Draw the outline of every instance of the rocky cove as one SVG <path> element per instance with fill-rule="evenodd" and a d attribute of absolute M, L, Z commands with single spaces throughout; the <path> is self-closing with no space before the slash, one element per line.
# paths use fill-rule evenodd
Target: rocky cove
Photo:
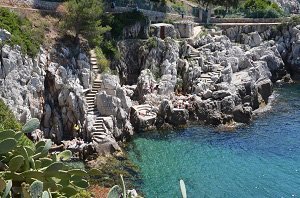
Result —
<path fill-rule="evenodd" d="M 136 38 L 140 31 L 145 31 L 141 25 L 134 25 L 125 30 L 123 34 L 131 37 L 118 42 L 119 59 L 112 61 L 112 68 L 116 71 L 117 75 L 106 73 L 99 74 L 99 70 L 95 64 L 95 55 L 83 46 L 79 49 L 75 49 L 62 42 L 56 46 L 49 49 L 40 48 L 38 55 L 34 59 L 22 54 L 19 46 L 1 45 L 0 85 L 1 99 L 8 105 L 20 122 L 24 123 L 31 118 L 38 118 L 41 122 L 40 130 L 36 131 L 36 138 L 50 138 L 58 145 L 63 144 L 65 148 L 80 147 L 84 154 L 84 159 L 94 159 L 93 154 L 102 155 L 112 154 L 122 150 L 120 145 L 134 134 L 143 131 L 185 126 L 190 123 L 197 124 L 232 126 L 236 123 L 250 123 L 254 112 L 268 103 L 273 90 L 273 84 L 277 82 L 291 82 L 291 78 L 299 72 L 300 32 L 300 26 L 289 25 L 277 27 L 267 27 L 239 26 L 217 31 L 203 28 L 199 34 L 187 39 L 182 39 L 171 24 L 166 38 L 152 37 L 145 39 Z M 1 41 L 9 40 L 11 35 L 8 31 L 1 29 L 0 34 Z M 79 138 L 83 140 L 82 146 L 77 146 L 78 141 L 73 138 Z M 74 126 L 79 126 L 80 130 L 76 130 Z"/>

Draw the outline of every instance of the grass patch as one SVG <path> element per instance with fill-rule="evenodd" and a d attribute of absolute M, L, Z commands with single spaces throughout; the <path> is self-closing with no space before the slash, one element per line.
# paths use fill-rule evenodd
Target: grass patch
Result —
<path fill-rule="evenodd" d="M 96 47 L 95 50 L 97 60 L 97 64 L 99 68 L 101 73 L 109 73 L 110 71 L 110 62 L 105 56 L 102 50 L 100 49 L 102 48 Z"/>
<path fill-rule="evenodd" d="M 11 11 L 5 8 L 0 8 L 0 28 L 5 29 L 11 33 L 12 35 L 10 41 L 5 42 L 10 45 L 20 45 L 23 53 L 28 55 L 32 57 L 36 55 L 38 53 L 40 44 L 41 44 L 44 38 L 44 34 L 43 31 L 39 31 L 35 29 L 34 28 L 31 23 L 27 18 L 23 17 L 22 17 Z"/>

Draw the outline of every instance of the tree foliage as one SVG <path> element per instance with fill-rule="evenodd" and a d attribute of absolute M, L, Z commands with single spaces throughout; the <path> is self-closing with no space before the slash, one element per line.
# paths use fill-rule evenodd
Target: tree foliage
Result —
<path fill-rule="evenodd" d="M 103 14 L 103 4 L 102 0 L 70 0 L 67 4 L 67 13 L 64 20 L 63 27 L 68 30 L 74 31 L 77 39 L 79 39 L 79 34 L 86 38 L 91 46 L 95 46 L 99 45 L 102 41 L 104 37 L 102 37 L 105 32 L 110 30 L 109 26 L 103 27 L 101 24 L 101 17 Z"/>
<path fill-rule="evenodd" d="M 244 6 L 243 7 L 247 17 L 256 18 L 277 18 L 283 15 L 283 11 L 278 5 L 278 4 L 269 0 L 247 0 L 244 4 Z"/>

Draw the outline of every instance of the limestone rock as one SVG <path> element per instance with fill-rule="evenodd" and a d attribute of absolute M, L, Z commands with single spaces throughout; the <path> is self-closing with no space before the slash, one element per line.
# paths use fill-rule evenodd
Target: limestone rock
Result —
<path fill-rule="evenodd" d="M 265 102 L 267 105 L 270 96 L 271 96 L 273 90 L 273 86 L 271 80 L 269 79 L 266 79 L 262 80 L 256 83 L 256 85 L 258 88 L 258 92 L 262 97 L 262 98 Z"/>
<path fill-rule="evenodd" d="M 4 42 L 5 41 L 10 39 L 11 37 L 11 33 L 4 29 L 0 29 L 0 41 Z"/>
<path fill-rule="evenodd" d="M 238 105 L 238 107 L 237 105 L 233 111 L 234 120 L 237 122 L 244 123 L 249 123 L 251 121 L 252 117 L 252 109 L 251 107 L 247 107 L 240 105 Z"/>
<path fill-rule="evenodd" d="M 173 109 L 173 110 L 171 114 L 169 118 L 168 116 L 168 122 L 173 125 L 176 126 L 183 125 L 187 124 L 189 117 L 189 113 L 187 109 Z"/>
<path fill-rule="evenodd" d="M 118 98 L 111 95 L 109 95 L 104 91 L 99 92 L 101 93 L 96 94 L 96 100 L 97 108 L 101 115 L 105 116 L 109 116 L 111 115 L 116 116 L 119 108 L 121 107 L 121 100 Z"/>

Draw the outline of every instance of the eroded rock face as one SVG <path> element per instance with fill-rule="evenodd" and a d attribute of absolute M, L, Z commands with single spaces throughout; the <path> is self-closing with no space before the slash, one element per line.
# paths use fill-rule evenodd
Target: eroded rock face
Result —
<path fill-rule="evenodd" d="M 133 129 L 131 123 L 128 121 L 129 119 L 130 108 L 132 107 L 132 103 L 129 96 L 133 94 L 131 89 L 125 87 L 121 87 L 118 76 L 114 75 L 107 74 L 103 74 L 101 78 L 102 78 L 102 86 L 100 91 L 96 95 L 96 105 L 101 117 L 108 117 L 112 119 L 110 121 L 106 121 L 106 125 L 108 129 L 112 134 L 112 138 L 120 139 L 124 136 L 133 135 Z"/>
<path fill-rule="evenodd" d="M 150 88 L 151 83 L 155 83 L 159 85 L 157 93 L 161 95 L 169 95 L 174 92 L 174 90 L 177 80 L 177 62 L 179 59 L 179 44 L 175 42 L 176 41 L 168 37 L 164 40 L 157 38 L 152 38 L 145 42 L 138 41 L 135 43 L 129 43 L 129 41 L 124 41 L 119 44 L 121 51 L 121 60 L 118 65 L 120 71 L 124 76 L 125 78 L 131 76 L 136 78 L 134 79 L 130 79 L 128 78 L 123 81 L 130 83 L 131 82 L 137 82 L 137 92 L 140 99 L 143 100 L 142 95 L 147 94 L 144 92 L 150 92 L 146 90 L 147 85 Z M 131 49 L 128 45 L 135 46 L 135 49 Z M 128 75 L 134 72 L 139 75 Z M 150 69 L 152 75 L 148 74 Z M 146 83 L 147 79 L 150 81 Z"/>
<path fill-rule="evenodd" d="M 278 3 L 278 4 L 285 12 L 290 13 L 299 13 L 300 5 L 299 1 L 295 0 L 273 0 Z"/>
<path fill-rule="evenodd" d="M 41 48 L 36 57 L 32 58 L 22 54 L 19 46 L 13 46 L 4 45 L 1 49 L 0 82 L 1 82 L 0 91 L 1 97 L 14 113 L 17 119 L 24 122 L 33 117 L 37 118 L 41 120 L 41 128 L 46 138 L 51 138 L 58 143 L 65 138 L 71 138 L 75 136 L 73 128 L 74 124 L 79 124 L 83 132 L 84 131 L 86 116 L 86 106 L 83 100 L 83 90 L 89 86 L 89 78 L 86 71 L 89 70 L 89 60 L 84 52 L 79 53 L 79 56 L 75 57 L 71 54 L 70 50 L 62 45 L 49 51 L 45 50 Z M 10 39 L 10 34 L 6 31 L 0 30 L 1 39 Z M 85 134 L 80 135 L 85 137 Z"/>
<path fill-rule="evenodd" d="M 43 74 L 45 73 L 44 69 L 39 64 L 38 60 L 27 57 L 23 57 L 20 50 L 20 47 L 11 47 L 7 45 L 4 45 L 1 50 L 1 57 L 2 63 L 0 66 L 0 80 L 1 84 L 0 89 L 0 98 L 4 100 L 4 101 L 14 113 L 18 120 L 24 123 L 29 119 L 33 117 L 42 118 L 43 110 L 42 108 L 44 99 L 43 100 L 44 84 L 44 78 Z M 9 35 L 6 31 L 5 35 Z"/>
<path fill-rule="evenodd" d="M 75 68 L 79 65 L 74 65 L 72 64 L 64 66 L 54 62 L 50 62 L 46 70 L 45 81 L 45 91 L 44 95 L 45 99 L 45 107 L 44 121 L 42 124 L 42 129 L 44 130 L 46 138 L 51 138 L 59 142 L 66 138 L 72 138 L 78 135 L 74 130 L 74 125 L 78 124 L 83 132 L 85 125 L 87 108 L 84 99 L 84 94 L 83 92 L 84 88 L 80 78 L 81 74 L 80 73 L 83 69 Z M 86 134 L 81 134 L 79 135 L 86 138 Z M 65 51 L 66 54 L 70 52 Z"/>

